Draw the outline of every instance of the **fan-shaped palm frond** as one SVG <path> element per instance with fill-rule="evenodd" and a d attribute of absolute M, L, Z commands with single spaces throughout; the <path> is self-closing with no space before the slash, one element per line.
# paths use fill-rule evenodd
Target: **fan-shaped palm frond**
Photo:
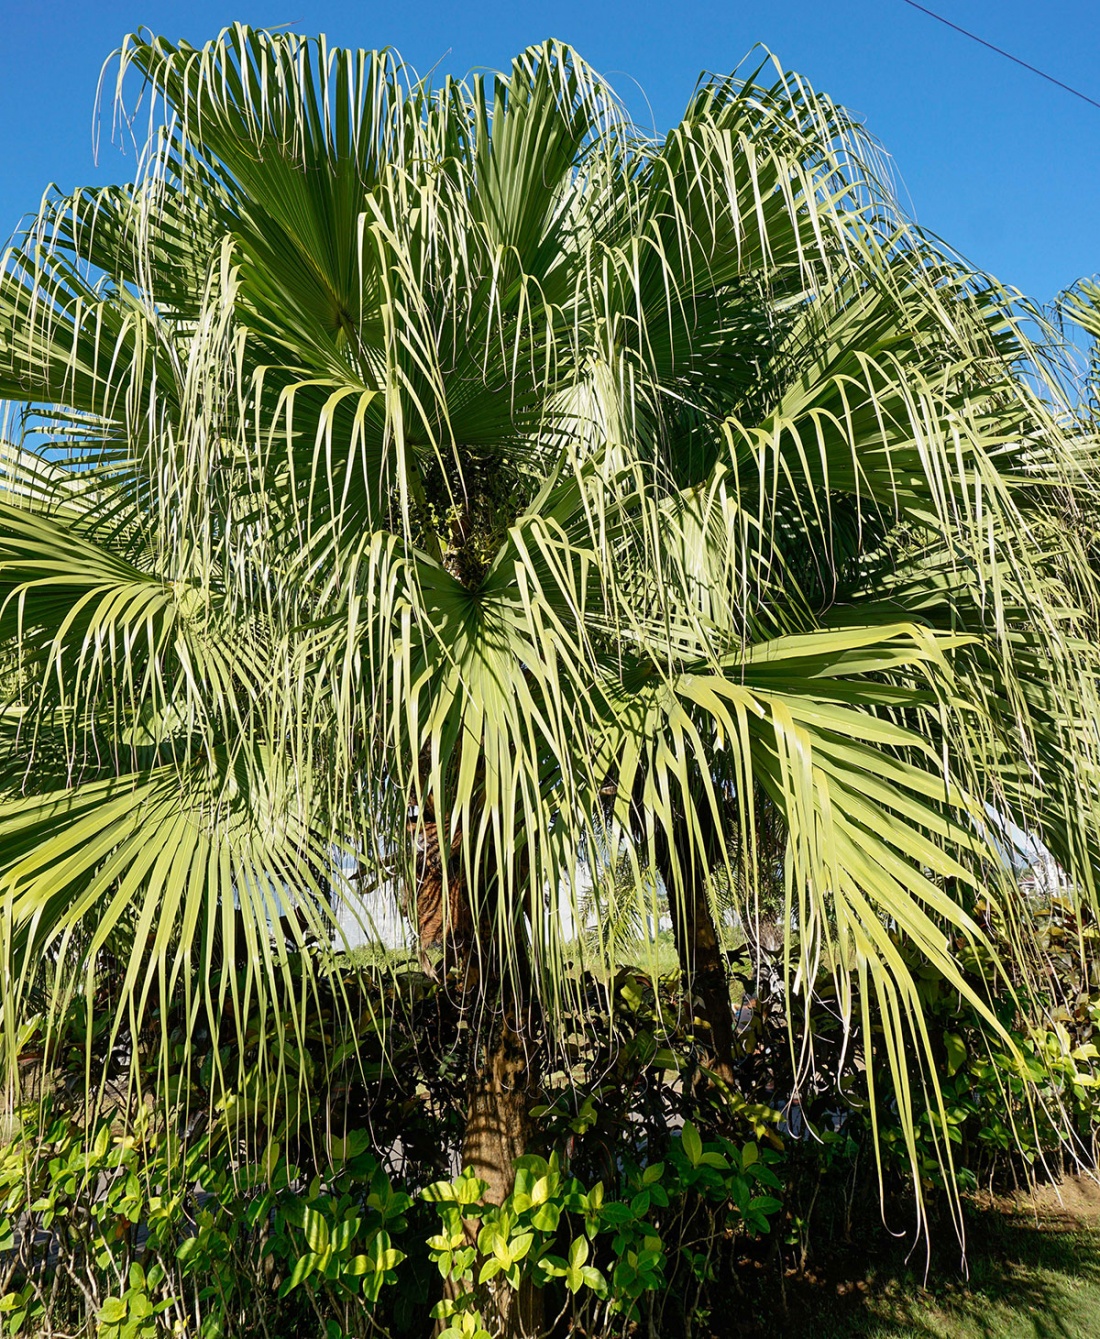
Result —
<path fill-rule="evenodd" d="M 1097 742 L 1095 592 L 1086 552 L 1065 534 L 1081 457 L 1042 394 L 1042 372 L 1006 297 L 905 223 L 879 169 L 872 144 L 842 111 L 766 61 L 751 76 L 701 86 L 682 122 L 655 143 L 636 132 L 603 81 L 564 45 L 531 48 L 507 74 L 430 88 L 391 56 L 235 28 L 200 50 L 141 36 L 123 46 L 119 90 L 135 67 L 167 114 L 135 185 L 50 200 L 0 273 L 0 394 L 35 407 L 55 449 L 18 458 L 2 476 L 0 635 L 16 671 L 5 711 L 0 890 L 5 898 L 6 1023 L 44 958 L 79 947 L 82 970 L 125 911 L 133 913 L 128 994 L 191 989 L 209 975 L 214 932 L 245 934 L 252 988 L 263 992 L 286 964 L 276 927 L 299 901 L 319 934 L 333 899 L 349 896 L 337 852 L 384 885 L 397 870 L 415 902 L 430 865 L 443 934 L 468 921 L 455 952 L 476 959 L 485 1007 L 501 1004 L 519 1031 L 536 1002 L 549 1027 L 570 980 L 567 927 L 576 923 L 579 851 L 603 844 L 658 867 L 683 944 L 709 945 L 706 882 L 724 872 L 728 886 L 752 890 L 758 813 L 784 832 L 791 1007 L 805 999 L 822 963 L 851 1009 L 853 981 L 882 1013 L 904 1126 L 920 1099 L 939 1104 L 916 985 L 900 937 L 984 1009 L 952 947 L 985 939 L 960 888 L 984 888 L 1008 918 L 1023 916 L 986 820 L 988 805 L 1009 815 L 1057 851 L 1081 897 L 1095 897 Z M 904 1052 L 924 1057 L 925 1095 L 909 1091 Z M 707 1008 L 729 1013 L 721 973 Z"/>

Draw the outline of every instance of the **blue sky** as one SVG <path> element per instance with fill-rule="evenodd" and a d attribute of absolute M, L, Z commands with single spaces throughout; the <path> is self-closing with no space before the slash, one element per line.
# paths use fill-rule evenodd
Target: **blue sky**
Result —
<path fill-rule="evenodd" d="M 1044 303 L 1079 276 L 1100 270 L 1100 111 L 924 17 L 900 0 L 723 0 L 636 0 L 632 3 L 562 0 L 379 3 L 347 0 L 82 0 L 0 0 L 5 67 L 0 86 L 0 237 L 7 236 L 52 180 L 64 188 L 126 178 L 134 162 L 109 144 L 109 109 L 97 165 L 92 152 L 93 111 L 101 66 L 125 33 L 143 24 L 167 36 L 202 42 L 231 20 L 292 27 L 356 46 L 394 45 L 422 74 L 432 67 L 461 75 L 474 66 L 503 67 L 521 47 L 552 35 L 571 43 L 613 83 L 638 120 L 662 131 L 678 118 L 701 70 L 732 70 L 757 41 L 862 118 L 893 158 L 917 219 L 985 269 Z M 1100 3 L 1084 0 L 926 0 L 931 7 L 1100 101 Z"/>

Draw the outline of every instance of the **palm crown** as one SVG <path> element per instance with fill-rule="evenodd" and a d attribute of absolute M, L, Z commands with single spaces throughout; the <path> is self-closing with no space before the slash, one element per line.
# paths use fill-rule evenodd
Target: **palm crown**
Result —
<path fill-rule="evenodd" d="M 1010 922 L 1026 914 L 1011 893 L 991 811 L 1041 834 L 1087 898 L 1093 892 L 1095 771 L 1091 570 L 1068 517 L 1082 506 L 1077 447 L 1004 297 L 903 221 L 869 142 L 841 111 L 765 61 L 751 77 L 702 83 L 681 123 L 660 142 L 638 135 L 600 78 L 557 42 L 524 52 L 507 75 L 429 88 L 390 56 L 234 28 L 201 50 L 140 37 L 123 46 L 120 81 L 136 66 L 165 112 L 135 184 L 54 199 L 7 256 L 0 281 L 0 394 L 28 405 L 49 446 L 9 451 L 0 516 L 0 632 L 8 662 L 0 823 L 7 1022 L 23 1017 L 46 955 L 84 972 L 120 933 L 130 953 L 125 995 L 140 1010 L 161 992 L 201 996 L 217 942 L 244 938 L 248 970 L 219 989 L 265 993 L 288 964 L 280 943 L 321 932 L 350 886 L 334 872 L 352 857 L 367 882 L 400 881 L 424 899 L 433 850 L 444 930 L 552 1016 L 569 979 L 566 905 L 578 898 L 578 853 L 611 843 L 640 869 L 657 863 L 676 919 L 698 930 L 716 872 L 752 893 L 760 815 L 779 816 L 794 1004 L 821 966 L 872 986 L 896 1054 L 922 1032 L 920 1004 L 899 934 L 971 996 L 951 945 L 985 940 L 964 891 L 982 886 Z M 897 1060 L 901 1107 L 913 1104 Z"/>

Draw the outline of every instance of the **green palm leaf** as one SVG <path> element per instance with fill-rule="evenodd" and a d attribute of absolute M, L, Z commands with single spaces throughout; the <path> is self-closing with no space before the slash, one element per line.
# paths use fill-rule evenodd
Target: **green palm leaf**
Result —
<path fill-rule="evenodd" d="M 620 845 L 639 871 L 674 851 L 664 883 L 675 918 L 696 917 L 696 872 L 754 888 L 754 833 L 765 804 L 784 826 L 789 1009 L 805 1009 L 820 965 L 835 973 L 851 1026 L 855 984 L 877 1002 L 909 1147 L 918 1102 L 940 1109 L 938 1081 L 904 940 L 1002 1030 L 962 972 L 953 941 L 989 947 L 958 890 L 983 887 L 1018 927 L 1024 922 L 988 818 L 989 805 L 1049 843 L 1082 899 L 1095 900 L 1097 791 L 1095 582 L 1085 543 L 1062 541 L 1066 512 L 1088 481 L 1085 457 L 1007 298 L 904 221 L 867 139 L 843 112 L 779 69 L 702 85 L 681 124 L 658 144 L 637 133 L 604 83 L 566 46 L 529 49 L 506 75 L 431 89 L 394 58 L 235 27 L 202 49 L 133 37 L 122 50 L 171 115 L 136 186 L 52 201 L 0 271 L 0 393 L 28 404 L 73 452 L 67 464 L 19 464 L 0 507 L 0 638 L 15 667 L 4 720 L 0 844 L 10 1034 L 46 953 L 89 975 L 109 937 L 132 936 L 121 1010 L 213 987 L 215 934 L 245 936 L 246 991 L 272 996 L 303 933 L 290 908 L 319 936 L 351 887 L 335 870 L 344 855 L 376 886 L 404 881 L 415 906 L 429 837 L 455 856 L 440 876 L 468 911 L 486 1011 L 498 987 L 555 1026 L 580 899 L 580 853 Z M 906 1055 L 921 1058 L 925 1092 L 910 1091 Z"/>

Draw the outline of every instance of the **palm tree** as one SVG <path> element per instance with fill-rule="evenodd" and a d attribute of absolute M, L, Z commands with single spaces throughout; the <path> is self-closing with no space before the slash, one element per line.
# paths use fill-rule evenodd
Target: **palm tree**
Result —
<path fill-rule="evenodd" d="M 6 462 L 0 511 L 0 636 L 8 663 L 0 819 L 5 1031 L 10 1048 L 49 963 L 48 999 L 92 985 L 104 945 L 126 944 L 119 1022 L 181 997 L 190 1016 L 270 998 L 306 935 L 331 936 L 333 909 L 358 882 L 401 886 L 485 1038 L 464 1153 L 500 1196 L 528 1136 L 534 1034 L 553 1029 L 574 977 L 566 970 L 581 851 L 602 847 L 662 877 L 681 952 L 711 1023 L 715 1075 L 729 1082 L 729 995 L 707 888 L 757 889 L 757 826 L 782 834 L 789 1008 L 801 1010 L 821 964 L 881 1011 L 904 1125 L 940 1092 L 901 936 L 982 1009 L 954 948 L 987 941 L 965 894 L 980 887 L 1020 936 L 1027 930 L 987 816 L 992 808 L 1043 839 L 1073 878 L 1074 896 L 1095 901 L 1097 765 L 1093 575 L 1065 515 L 1082 501 L 1084 476 L 1056 394 L 1003 292 L 904 221 L 872 144 L 844 112 L 774 65 L 700 84 L 681 123 L 660 141 L 639 134 L 603 81 L 559 42 L 527 50 L 507 74 L 428 86 L 386 52 L 359 52 L 236 26 L 202 49 L 141 35 L 122 46 L 118 89 L 137 70 L 152 100 L 150 144 L 134 184 L 53 198 L 5 257 L 0 283 L 0 394 L 27 406 L 29 435 Z M 910 1091 L 904 1052 L 922 1056 L 925 1092 Z M 241 974 L 215 972 L 220 953 L 242 961 Z"/>

